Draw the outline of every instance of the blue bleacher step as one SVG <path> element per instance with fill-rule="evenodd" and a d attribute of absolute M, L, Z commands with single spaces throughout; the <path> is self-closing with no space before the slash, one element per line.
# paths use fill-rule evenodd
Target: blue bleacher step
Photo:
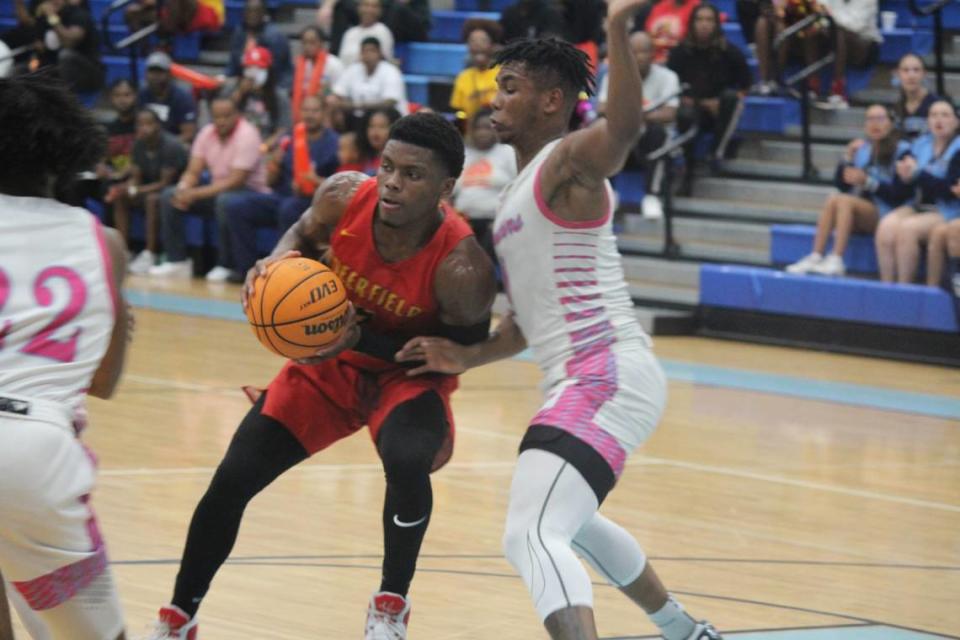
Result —
<path fill-rule="evenodd" d="M 678 217 L 673 220 L 674 237 L 679 246 L 679 256 L 689 259 L 764 265 L 769 265 L 769 248 L 770 234 L 767 225 L 733 222 L 725 220 L 712 220 Z M 663 243 L 663 221 L 643 219 L 639 214 L 624 215 L 624 231 L 617 234 L 618 248 L 624 256 L 639 253 L 660 253 Z"/>
<path fill-rule="evenodd" d="M 464 23 L 471 19 L 484 19 L 498 22 L 501 16 L 499 12 L 433 10 L 432 15 L 432 24 L 429 36 L 429 42 L 462 42 L 462 31 Z"/>
<path fill-rule="evenodd" d="M 814 226 L 806 225 L 774 225 L 771 229 L 770 262 L 781 266 L 796 262 L 811 252 L 816 230 Z M 843 257 L 848 272 L 867 274 L 876 274 L 878 269 L 873 236 L 857 234 L 853 234 Z M 833 241 L 832 236 L 825 250 L 829 252 L 832 248 Z"/>
<path fill-rule="evenodd" d="M 882 11 L 893 11 L 897 13 L 897 27 L 904 29 L 922 27 L 933 28 L 933 17 L 918 17 L 911 12 L 909 0 L 884 0 L 881 7 Z M 950 2 L 943 8 L 942 13 L 943 27 L 947 30 L 960 30 L 960 3 Z M 929 3 L 921 2 L 921 6 Z"/>
<path fill-rule="evenodd" d="M 941 289 L 918 285 L 899 285 L 849 278 L 834 278 L 795 275 L 771 269 L 726 265 L 702 265 L 700 276 L 700 301 L 701 305 L 775 314 L 825 319 L 942 332 L 957 333 L 958 327 L 952 297 Z"/>
<path fill-rule="evenodd" d="M 429 105 L 429 86 L 431 81 L 429 76 L 409 74 L 404 74 L 404 77 L 408 101 L 422 105 Z"/>
<path fill-rule="evenodd" d="M 722 168 L 724 174 L 740 177 L 753 177 L 796 181 L 802 179 L 802 164 L 798 158 L 794 158 L 789 162 L 774 162 L 767 160 L 744 158 L 723 161 Z M 830 162 L 818 164 L 814 160 L 814 167 L 818 170 L 821 181 L 828 181 L 832 180 L 835 163 Z"/>
<path fill-rule="evenodd" d="M 403 63 L 402 68 L 404 73 L 416 75 L 453 77 L 457 75 L 465 68 L 468 53 L 466 45 L 447 43 L 416 43 L 409 43 L 403 56 Z"/>
<path fill-rule="evenodd" d="M 131 79 L 130 57 L 126 55 L 106 55 L 101 57 L 105 68 L 105 83 L 108 87 L 112 82 L 122 78 Z M 145 77 L 145 60 L 139 57 L 138 64 L 138 76 L 142 82 Z"/>
<path fill-rule="evenodd" d="M 516 0 L 456 0 L 454 8 L 458 11 L 502 11 L 510 7 L 516 3 Z"/>
<path fill-rule="evenodd" d="M 782 134 L 787 126 L 800 123 L 800 109 L 797 101 L 789 98 L 749 96 L 745 100 L 743 113 L 738 127 L 739 131 L 771 133 Z"/>
<path fill-rule="evenodd" d="M 931 52 L 933 48 L 933 33 L 928 29 L 899 28 L 882 33 L 884 40 L 880 47 L 879 59 L 881 63 L 894 64 L 906 53 L 915 53 L 922 56 Z"/>
<path fill-rule="evenodd" d="M 786 204 L 776 204 L 772 202 L 767 204 L 731 200 L 719 201 L 713 198 L 687 198 L 675 198 L 674 203 L 675 209 L 678 215 L 693 215 L 703 217 L 721 219 L 730 219 L 757 222 L 796 223 L 815 223 L 818 216 L 818 211 L 813 209 L 804 209 Z"/>
<path fill-rule="evenodd" d="M 863 131 L 862 127 L 840 126 L 816 124 L 810 125 L 810 131 L 812 138 L 816 140 L 840 143 L 846 143 L 855 138 L 863 137 Z M 802 132 L 800 124 L 795 124 L 785 128 L 784 135 L 794 138 L 800 138 Z"/>
<path fill-rule="evenodd" d="M 786 205 L 800 209 L 819 210 L 825 200 L 833 191 L 830 187 L 779 181 L 775 182 L 762 182 L 751 180 L 725 179 L 705 176 L 694 181 L 694 195 L 698 198 L 705 198 L 717 200 L 731 200 L 769 205 L 782 206 Z"/>

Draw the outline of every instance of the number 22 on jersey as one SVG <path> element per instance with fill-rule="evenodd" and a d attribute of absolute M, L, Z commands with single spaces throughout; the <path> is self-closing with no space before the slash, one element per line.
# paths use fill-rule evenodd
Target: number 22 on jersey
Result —
<path fill-rule="evenodd" d="M 52 266 L 42 270 L 35 279 L 33 285 L 33 298 L 40 307 L 51 307 L 54 303 L 54 291 L 50 285 L 51 281 L 60 280 L 66 283 L 69 290 L 69 298 L 66 303 L 47 324 L 34 334 L 19 351 L 24 354 L 65 363 L 73 362 L 76 356 L 77 344 L 82 331 L 80 327 L 75 328 L 68 337 L 54 338 L 53 334 L 76 318 L 83 310 L 87 301 L 87 288 L 81 276 L 75 270 L 62 266 Z M 11 295 L 13 286 L 4 270 L 0 267 L 0 350 L 5 349 L 6 341 L 12 331 L 13 321 L 3 318 L 3 310 Z"/>

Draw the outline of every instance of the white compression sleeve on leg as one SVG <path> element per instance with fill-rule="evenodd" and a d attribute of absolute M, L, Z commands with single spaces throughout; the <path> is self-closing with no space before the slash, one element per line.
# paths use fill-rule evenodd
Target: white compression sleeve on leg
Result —
<path fill-rule="evenodd" d="M 629 585 L 639 577 L 645 568 L 647 559 L 643 550 L 633 536 L 620 526 L 600 514 L 596 513 L 590 521 L 578 532 L 573 541 L 573 549 L 611 584 L 619 588 Z"/>
<path fill-rule="evenodd" d="M 542 621 L 557 610 L 577 606 L 593 607 L 592 585 L 588 574 L 571 547 L 573 536 L 595 515 L 598 504 L 595 493 L 577 470 L 557 455 L 539 449 L 530 449 L 520 454 L 512 483 L 507 521 L 503 542 L 506 557 L 521 575 L 529 590 Z"/>

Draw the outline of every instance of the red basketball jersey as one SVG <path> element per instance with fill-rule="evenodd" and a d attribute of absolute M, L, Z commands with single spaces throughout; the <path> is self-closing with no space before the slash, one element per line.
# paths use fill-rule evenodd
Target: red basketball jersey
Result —
<path fill-rule="evenodd" d="M 436 333 L 440 325 L 439 308 L 435 293 L 436 270 L 442 261 L 466 237 L 473 234 L 469 226 L 452 208 L 442 204 L 444 219 L 430 240 L 413 256 L 397 262 L 387 262 L 381 257 L 374 240 L 373 225 L 378 203 L 377 179 L 371 178 L 360 186 L 331 235 L 329 265 L 343 281 L 349 298 L 372 331 L 403 339 Z M 389 363 L 357 352 L 344 352 L 340 357 L 363 369 L 382 370 L 393 367 Z"/>

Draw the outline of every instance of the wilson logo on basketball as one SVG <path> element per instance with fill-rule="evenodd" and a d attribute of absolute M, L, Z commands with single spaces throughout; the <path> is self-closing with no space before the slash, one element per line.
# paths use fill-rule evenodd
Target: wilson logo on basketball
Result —
<path fill-rule="evenodd" d="M 302 310 L 322 300 L 329 295 L 340 291 L 337 281 L 329 281 L 319 286 L 311 289 L 308 300 L 300 305 L 300 309 Z"/>
<path fill-rule="evenodd" d="M 308 324 L 302 325 L 305 331 L 305 335 L 309 336 L 318 335 L 329 332 L 336 332 L 345 325 L 346 314 L 345 314 L 328 321 L 316 324 Z"/>

